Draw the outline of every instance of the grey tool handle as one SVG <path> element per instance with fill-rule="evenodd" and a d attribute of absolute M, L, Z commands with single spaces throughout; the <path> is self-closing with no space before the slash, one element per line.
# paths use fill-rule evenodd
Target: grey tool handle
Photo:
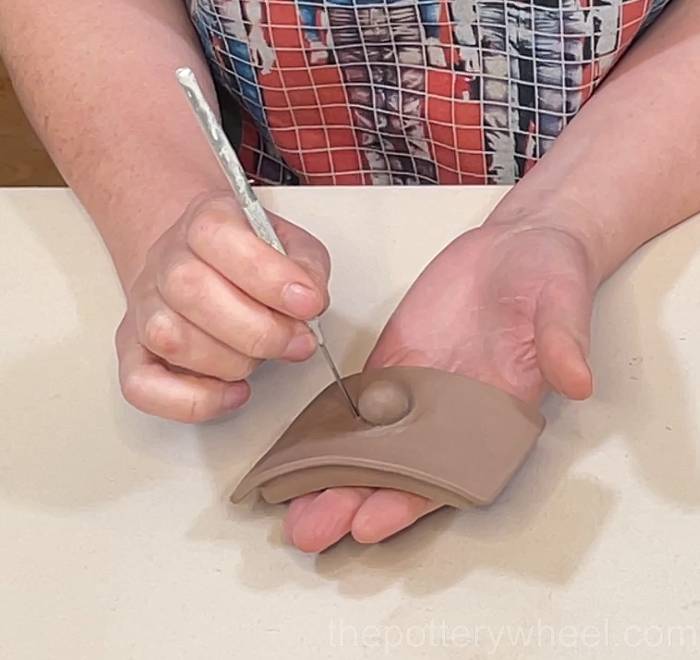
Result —
<path fill-rule="evenodd" d="M 286 255 L 286 250 L 277 235 L 265 211 L 255 196 L 236 154 L 211 108 L 207 102 L 192 70 L 188 68 L 181 68 L 176 71 L 177 80 L 183 88 L 195 113 L 198 117 L 210 146 L 214 151 L 230 184 L 239 200 L 253 230 L 259 238 L 281 253 Z"/>

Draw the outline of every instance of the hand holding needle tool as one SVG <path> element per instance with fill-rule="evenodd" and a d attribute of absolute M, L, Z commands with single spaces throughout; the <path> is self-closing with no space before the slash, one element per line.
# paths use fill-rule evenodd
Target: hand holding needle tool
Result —
<path fill-rule="evenodd" d="M 243 167 L 211 108 L 207 102 L 192 70 L 188 68 L 177 69 L 176 76 L 185 93 L 193 111 L 221 167 L 233 190 L 252 229 L 259 238 L 282 254 L 286 255 L 286 250 L 277 235 L 264 209 L 258 200 L 249 183 Z M 337 368 L 327 348 L 318 318 L 306 322 L 316 338 L 319 346 L 336 382 L 355 416 L 359 418 L 359 412 L 342 380 Z"/>

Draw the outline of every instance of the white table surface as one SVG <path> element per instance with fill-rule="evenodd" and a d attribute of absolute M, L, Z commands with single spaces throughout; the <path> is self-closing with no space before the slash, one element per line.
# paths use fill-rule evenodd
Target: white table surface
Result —
<path fill-rule="evenodd" d="M 255 400 L 233 419 L 188 428 L 139 414 L 120 399 L 111 338 L 124 303 L 107 254 L 93 226 L 69 192 L 57 190 L 1 190 L 0 203 L 0 659 L 162 659 L 453 658 L 688 658 L 700 656 L 700 432 L 700 221 L 689 222 L 643 249 L 600 291 L 595 322 L 592 361 L 597 378 L 595 398 L 581 405 L 551 399 L 544 408 L 550 423 L 534 455 L 495 506 L 487 510 L 439 512 L 391 541 L 365 548 L 347 539 L 321 556 L 302 555 L 281 542 L 282 508 L 260 504 L 233 507 L 227 499 L 237 479 L 329 378 L 320 358 L 307 365 L 266 365 L 254 378 Z M 267 190 L 260 194 L 266 205 L 315 232 L 334 254 L 333 305 L 325 325 L 329 341 L 345 372 L 358 369 L 395 303 L 429 259 L 451 238 L 482 221 L 503 189 Z"/>

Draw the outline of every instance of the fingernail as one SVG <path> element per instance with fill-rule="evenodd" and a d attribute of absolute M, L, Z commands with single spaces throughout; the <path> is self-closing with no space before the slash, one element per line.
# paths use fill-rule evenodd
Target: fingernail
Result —
<path fill-rule="evenodd" d="M 246 388 L 235 385 L 227 389 L 224 394 L 223 403 L 224 408 L 229 409 L 235 409 L 241 406 L 247 399 L 250 391 Z"/>
<path fill-rule="evenodd" d="M 317 311 L 318 303 L 318 297 L 315 291 L 308 287 L 299 283 L 292 283 L 285 286 L 282 293 L 283 301 L 289 312 L 301 317 L 311 316 Z"/>
<path fill-rule="evenodd" d="M 293 337 L 282 356 L 283 359 L 292 360 L 302 360 L 308 358 L 314 352 L 316 344 L 315 338 L 310 331 L 305 330 Z"/>

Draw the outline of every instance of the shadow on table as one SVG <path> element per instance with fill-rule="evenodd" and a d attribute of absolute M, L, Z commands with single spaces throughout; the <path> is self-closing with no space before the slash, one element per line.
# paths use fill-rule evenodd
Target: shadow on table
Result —
<path fill-rule="evenodd" d="M 700 318 L 695 314 L 697 327 L 680 329 L 673 335 L 659 326 L 671 290 L 687 269 L 691 258 L 698 253 L 698 241 L 691 240 L 673 242 L 673 253 L 660 253 L 654 261 L 659 265 L 656 278 L 644 277 L 644 289 L 635 285 L 640 264 L 649 248 L 632 258 L 617 276 L 628 280 L 627 295 L 608 295 L 608 289 L 602 290 L 599 302 L 599 321 L 594 328 L 594 369 L 606 376 L 597 380 L 595 398 L 585 415 L 586 433 L 602 439 L 615 435 L 621 437 L 633 463 L 632 467 L 653 494 L 673 504 L 695 509 L 700 505 L 700 473 L 698 462 L 700 426 L 697 421 L 697 393 L 688 386 L 686 373 L 690 371 L 679 354 L 686 345 L 695 338 L 700 327 Z M 626 341 L 609 342 L 608 327 L 627 328 Z M 700 227 L 699 221 L 693 221 L 695 227 Z M 687 292 L 692 299 L 695 293 Z"/>
<path fill-rule="evenodd" d="M 196 448 L 210 473 L 216 500 L 193 522 L 191 539 L 237 547 L 241 551 L 240 580 L 257 589 L 275 589 L 285 579 L 300 581 L 312 589 L 320 577 L 338 582 L 339 591 L 358 598 L 381 591 L 399 582 L 411 593 L 426 593 L 448 588 L 471 571 L 507 572 L 547 583 L 564 583 L 571 579 L 598 538 L 618 495 L 592 477 L 574 476 L 572 466 L 612 437 L 623 438 L 638 472 L 653 495 L 690 509 L 700 506 L 700 482 L 696 463 L 697 431 L 683 395 L 683 372 L 674 351 L 674 343 L 690 337 L 669 337 L 658 325 L 667 291 L 683 273 L 696 249 L 693 241 L 677 242 L 672 259 L 641 297 L 601 294 L 593 360 L 599 379 L 595 399 L 581 405 L 550 399 L 545 409 L 550 424 L 533 456 L 493 507 L 462 512 L 438 511 L 388 542 L 364 548 L 347 539 L 316 558 L 282 547 L 279 531 L 284 508 L 259 504 L 234 507 L 227 500 L 239 476 L 230 467 L 241 464 L 240 443 L 231 441 L 231 420 L 200 426 Z M 123 412 L 113 380 L 103 381 L 113 368 L 110 323 L 100 318 L 101 302 L 95 294 L 76 312 L 86 330 L 44 351 L 34 352 L 3 368 L 2 385 L 13 387 L 13 401 L 27 402 L 23 409 L 3 410 L 3 425 L 17 430 L 12 438 L 0 432 L 2 478 L 0 497 L 22 500 L 33 506 L 71 510 L 119 498 L 163 472 L 151 467 L 179 461 L 178 452 L 191 453 L 187 428 Z M 75 272 L 73 252 L 58 250 L 52 237 L 58 229 L 47 222 L 38 238 L 64 273 L 73 274 L 68 286 L 81 290 L 83 274 Z M 116 415 L 122 437 L 129 437 L 127 449 L 104 443 L 103 434 Z M 625 344 L 608 342 L 605 331 L 610 327 L 630 328 Z M 74 424 L 69 428 L 58 426 L 66 408 L 74 410 Z M 638 256 L 616 277 L 634 279 Z M 295 563 L 305 570 L 268 570 L 282 561 Z M 358 352 L 371 338 L 360 334 Z M 259 531 L 270 526 L 274 529 L 271 539 Z M 76 388 L 74 383 L 91 383 L 91 387 Z"/>
<path fill-rule="evenodd" d="M 16 314 L 9 325 L 15 332 L 19 323 L 26 326 L 28 353 L 2 360 L 0 379 L 0 447 L 0 497 L 43 510 L 73 511 L 105 505 L 137 492 L 191 463 L 200 468 L 192 427 L 142 415 L 122 401 L 116 377 L 117 369 L 113 338 L 121 314 L 122 296 L 106 251 L 88 217 L 62 204 L 57 218 L 44 218 L 46 206 L 45 195 L 52 199 L 53 192 L 34 191 L 32 195 L 12 197 L 17 218 L 42 218 L 42 221 L 21 223 L 21 244 L 31 245 L 30 264 L 33 256 L 46 271 L 40 275 L 48 279 L 38 291 L 30 273 L 26 276 L 28 300 L 17 310 L 0 309 L 0 334 L 2 338 L 4 314 Z M 53 329 L 50 313 L 55 297 L 65 297 L 66 328 Z M 94 249 L 87 249 L 85 236 L 73 242 L 64 238 L 72 229 L 61 220 L 84 224 L 74 231 L 92 232 Z"/>
<path fill-rule="evenodd" d="M 85 250 L 86 240 L 67 241 L 64 236 L 73 230 L 85 232 L 87 228 L 66 226 L 63 219 L 89 224 L 88 217 L 64 213 L 67 206 L 61 205 L 59 217 L 21 224 L 17 237 L 22 246 L 31 245 L 26 265 L 40 264 L 45 273 L 15 274 L 26 282 L 27 298 L 19 309 L 0 309 L 0 337 L 3 326 L 12 328 L 11 332 L 24 325 L 26 353 L 4 359 L 0 379 L 0 496 L 43 509 L 75 510 L 112 501 L 139 489 L 148 478 L 151 465 L 138 453 L 120 445 L 108 432 L 114 427 L 115 403 L 119 401 L 115 378 L 113 337 L 121 295 L 106 254 L 95 233 L 94 250 Z M 12 197 L 18 218 L 42 218 L 46 208 L 45 196 L 54 199 L 52 191 L 34 191 L 32 195 Z M 65 297 L 65 318 L 53 319 L 54 301 Z M 47 278 L 38 289 L 36 282 L 39 276 Z"/>
<path fill-rule="evenodd" d="M 302 582 L 307 588 L 317 584 L 317 576 L 337 582 L 340 593 L 358 598 L 377 593 L 399 582 L 414 595 L 447 589 L 474 570 L 514 574 L 546 583 L 563 584 L 572 578 L 596 542 L 619 495 L 592 476 L 576 476 L 571 468 L 581 459 L 606 443 L 622 440 L 635 462 L 635 467 L 653 494 L 672 503 L 692 508 L 700 507 L 700 482 L 695 460 L 697 432 L 685 401 L 679 394 L 684 380 L 672 347 L 675 340 L 657 326 L 665 294 L 682 274 L 695 250 L 690 241 L 655 281 L 653 289 L 644 291 L 642 300 L 601 291 L 595 328 L 593 366 L 599 375 L 595 397 L 587 403 L 566 402 L 553 397 L 544 406 L 549 425 L 532 456 L 494 506 L 484 509 L 438 511 L 390 540 L 375 546 L 362 546 L 347 538 L 319 556 L 309 557 L 283 545 L 280 530 L 285 508 L 258 502 L 235 507 L 226 501 L 236 482 L 224 467 L 233 463 L 236 447 L 218 440 L 221 429 L 206 426 L 200 430 L 200 444 L 221 497 L 195 524 L 191 532 L 195 538 L 233 541 L 241 552 L 240 581 L 257 589 L 276 589 L 285 575 L 265 569 L 280 551 L 305 571 L 287 571 L 288 579 Z M 624 345 L 605 340 L 608 327 L 630 327 Z M 616 277 L 633 279 L 640 260 L 639 254 Z M 262 519 L 269 521 L 273 531 L 267 539 L 255 537 Z"/>

